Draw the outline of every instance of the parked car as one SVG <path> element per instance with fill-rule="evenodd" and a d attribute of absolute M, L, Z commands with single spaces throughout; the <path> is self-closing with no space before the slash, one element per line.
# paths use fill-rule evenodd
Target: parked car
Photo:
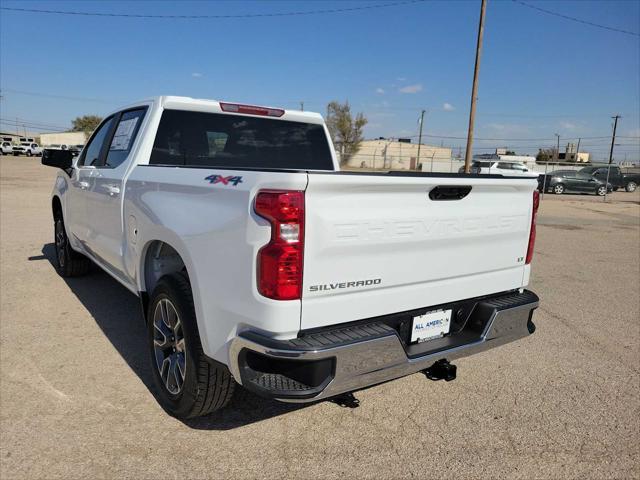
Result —
<path fill-rule="evenodd" d="M 13 154 L 13 145 L 12 143 L 7 141 L 3 141 L 0 145 L 0 150 L 3 155 Z"/>
<path fill-rule="evenodd" d="M 73 156 L 78 156 L 81 152 L 84 147 L 84 145 L 71 145 L 68 149 L 72 152 Z"/>
<path fill-rule="evenodd" d="M 289 402 L 310 402 L 349 392 L 427 369 L 432 378 L 454 378 L 453 366 L 446 361 L 524 338 L 536 330 L 531 317 L 540 300 L 526 288 L 531 271 L 538 197 L 535 180 L 510 176 L 496 179 L 445 174 L 342 172 L 321 114 L 179 97 L 158 97 L 109 114 L 94 132 L 79 157 L 73 158 L 71 151 L 46 150 L 41 163 L 60 168 L 52 192 L 56 269 L 64 277 L 86 274 L 91 260 L 140 298 L 147 331 L 148 352 L 158 400 L 169 413 L 182 418 L 205 415 L 227 404 L 237 383 L 261 396 Z"/>
<path fill-rule="evenodd" d="M 604 196 L 608 192 L 614 191 L 611 183 L 608 184 L 592 175 L 580 171 L 566 170 L 557 170 L 544 175 L 540 175 L 538 179 L 539 190 L 542 191 L 544 186 L 545 192 L 552 192 L 556 194 L 562 194 L 566 192 L 585 193 L 592 193 L 600 196 Z"/>
<path fill-rule="evenodd" d="M 42 149 L 37 143 L 23 142 L 17 146 L 13 146 L 12 150 L 13 156 L 24 155 L 28 156 L 41 155 L 42 153 Z"/>
<path fill-rule="evenodd" d="M 623 173 L 620 168 L 621 167 L 610 165 L 612 166 L 590 166 L 580 169 L 579 172 L 593 176 L 604 182 L 609 181 L 615 191 L 623 187 L 627 192 L 634 192 L 640 182 L 640 174 L 634 173 Z"/>
<path fill-rule="evenodd" d="M 538 177 L 538 173 L 530 170 L 525 164 L 518 162 L 509 162 L 497 160 L 474 160 L 471 166 L 470 173 L 479 174 L 494 174 L 514 176 L 521 176 L 534 178 Z M 459 173 L 464 173 L 464 166 L 459 169 Z"/>

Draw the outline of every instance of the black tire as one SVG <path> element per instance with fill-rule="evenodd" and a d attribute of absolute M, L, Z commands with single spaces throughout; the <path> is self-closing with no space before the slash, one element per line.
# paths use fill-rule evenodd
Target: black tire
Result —
<path fill-rule="evenodd" d="M 66 232 L 62 216 L 58 216 L 54 218 L 54 242 L 56 253 L 56 268 L 59 274 L 63 277 L 74 277 L 84 275 L 89 271 L 91 263 L 89 259 L 83 255 L 73 250 L 70 245 Z"/>
<path fill-rule="evenodd" d="M 556 194 L 563 194 L 565 190 L 565 188 L 563 184 L 557 184 L 553 186 L 552 191 Z"/>
<path fill-rule="evenodd" d="M 597 187 L 595 194 L 599 196 L 604 196 L 607 194 L 607 190 L 609 190 L 608 189 L 604 185 Z"/>
<path fill-rule="evenodd" d="M 28 157 L 31 157 L 32 156 L 32 152 L 31 151 L 27 151 L 27 153 L 26 153 Z"/>
<path fill-rule="evenodd" d="M 235 382 L 227 367 L 207 357 L 203 351 L 198 330 L 191 287 L 186 275 L 181 272 L 164 276 L 160 279 L 151 296 L 147 316 L 148 343 L 157 399 L 160 404 L 170 415 L 184 419 L 207 415 L 225 406 L 232 398 L 235 387 Z M 160 324 L 162 318 L 158 319 L 158 323 L 161 328 L 156 328 L 156 311 L 162 317 L 162 311 L 169 304 L 176 315 L 168 315 L 167 319 L 173 326 Z M 173 368 L 174 377 L 168 377 Z M 169 330 L 163 332 L 165 325 Z M 184 371 L 178 365 L 184 365 Z M 178 376 L 182 376 L 181 385 Z M 155 340 L 160 342 L 156 347 Z"/>
<path fill-rule="evenodd" d="M 637 189 L 637 185 L 636 182 L 630 181 L 625 186 L 626 193 L 627 192 L 633 192 Z"/>

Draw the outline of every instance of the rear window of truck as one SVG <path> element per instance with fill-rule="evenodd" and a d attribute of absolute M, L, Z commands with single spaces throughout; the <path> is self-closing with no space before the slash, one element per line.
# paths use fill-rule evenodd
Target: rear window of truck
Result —
<path fill-rule="evenodd" d="M 165 110 L 162 115 L 149 163 L 155 165 L 242 168 L 292 169 L 309 170 L 334 170 L 328 140 L 322 125 L 236 115 L 174 110 Z"/>

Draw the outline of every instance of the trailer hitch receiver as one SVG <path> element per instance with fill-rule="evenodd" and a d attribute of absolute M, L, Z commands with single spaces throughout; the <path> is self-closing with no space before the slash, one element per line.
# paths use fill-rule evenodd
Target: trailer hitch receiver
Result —
<path fill-rule="evenodd" d="M 446 359 L 442 359 L 437 361 L 430 367 L 424 370 L 423 371 L 428 379 L 436 381 L 443 379 L 448 382 L 456 379 L 456 375 L 457 369 L 456 365 L 452 364 Z"/>

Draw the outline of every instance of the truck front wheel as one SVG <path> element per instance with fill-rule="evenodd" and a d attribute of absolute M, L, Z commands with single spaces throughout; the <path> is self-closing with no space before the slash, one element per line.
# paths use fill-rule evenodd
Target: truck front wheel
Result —
<path fill-rule="evenodd" d="M 225 406 L 234 394 L 235 382 L 227 367 L 207 357 L 203 352 L 197 325 L 191 287 L 186 274 L 175 273 L 161 277 L 151 296 L 147 315 L 148 339 L 153 375 L 159 404 L 170 414 L 179 418 L 189 418 L 206 415 Z"/>
<path fill-rule="evenodd" d="M 633 192 L 636 190 L 637 186 L 636 182 L 631 181 L 626 184 L 625 189 L 628 192 Z"/>
<path fill-rule="evenodd" d="M 70 245 L 66 232 L 63 219 L 60 215 L 54 218 L 54 241 L 56 253 L 56 265 L 58 273 L 63 277 L 71 277 L 80 276 L 86 274 L 90 267 L 90 260 L 83 255 L 73 250 Z"/>

